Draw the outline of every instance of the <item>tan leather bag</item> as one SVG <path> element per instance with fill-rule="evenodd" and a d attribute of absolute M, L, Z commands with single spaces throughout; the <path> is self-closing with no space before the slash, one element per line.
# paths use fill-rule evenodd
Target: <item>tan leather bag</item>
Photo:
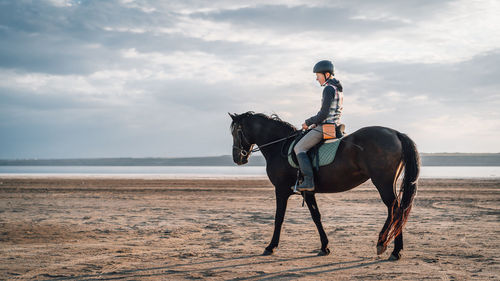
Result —
<path fill-rule="evenodd" d="M 332 139 L 336 138 L 336 128 L 335 124 L 323 124 L 323 139 L 327 140 L 328 139 Z"/>

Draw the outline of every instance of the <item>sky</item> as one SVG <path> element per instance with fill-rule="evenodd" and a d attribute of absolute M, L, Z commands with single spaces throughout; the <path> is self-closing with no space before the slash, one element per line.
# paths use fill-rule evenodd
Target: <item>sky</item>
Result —
<path fill-rule="evenodd" d="M 320 109 L 322 89 L 311 70 L 317 60 L 333 60 L 337 77 L 344 85 L 344 107 L 342 119 L 348 134 L 366 126 L 387 126 L 407 134 L 415 141 L 420 152 L 500 152 L 500 17 L 500 1 L 479 1 L 469 0 L 447 1 L 420 0 L 406 1 L 318 1 L 310 0 L 270 1 L 188 0 L 155 1 L 113 0 L 107 1 L 39 0 L 0 0 L 0 159 L 124 157 L 187 157 L 229 155 L 232 151 L 232 137 L 229 130 L 231 120 L 227 113 L 259 112 L 277 115 L 298 127 Z"/>

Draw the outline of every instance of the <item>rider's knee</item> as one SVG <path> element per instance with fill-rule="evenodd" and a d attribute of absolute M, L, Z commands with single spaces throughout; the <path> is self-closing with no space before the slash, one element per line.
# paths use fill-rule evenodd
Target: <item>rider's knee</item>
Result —
<path fill-rule="evenodd" d="M 296 155 L 299 153 L 303 152 L 307 152 L 307 150 L 303 148 L 298 145 L 294 147 L 294 151 Z"/>

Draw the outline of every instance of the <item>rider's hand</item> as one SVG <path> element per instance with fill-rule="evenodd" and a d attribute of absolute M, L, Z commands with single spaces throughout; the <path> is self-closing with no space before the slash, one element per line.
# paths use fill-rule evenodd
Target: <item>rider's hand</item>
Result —
<path fill-rule="evenodd" d="M 302 124 L 302 129 L 305 130 L 309 129 L 308 128 L 308 125 L 305 123 Z"/>

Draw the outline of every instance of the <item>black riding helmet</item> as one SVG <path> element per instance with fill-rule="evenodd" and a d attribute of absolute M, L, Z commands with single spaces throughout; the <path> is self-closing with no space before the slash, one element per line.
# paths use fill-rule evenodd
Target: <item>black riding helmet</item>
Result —
<path fill-rule="evenodd" d="M 313 69 L 313 73 L 322 73 L 324 74 L 328 72 L 333 76 L 334 74 L 334 67 L 332 62 L 328 60 L 322 60 L 315 64 L 315 65 Z"/>

